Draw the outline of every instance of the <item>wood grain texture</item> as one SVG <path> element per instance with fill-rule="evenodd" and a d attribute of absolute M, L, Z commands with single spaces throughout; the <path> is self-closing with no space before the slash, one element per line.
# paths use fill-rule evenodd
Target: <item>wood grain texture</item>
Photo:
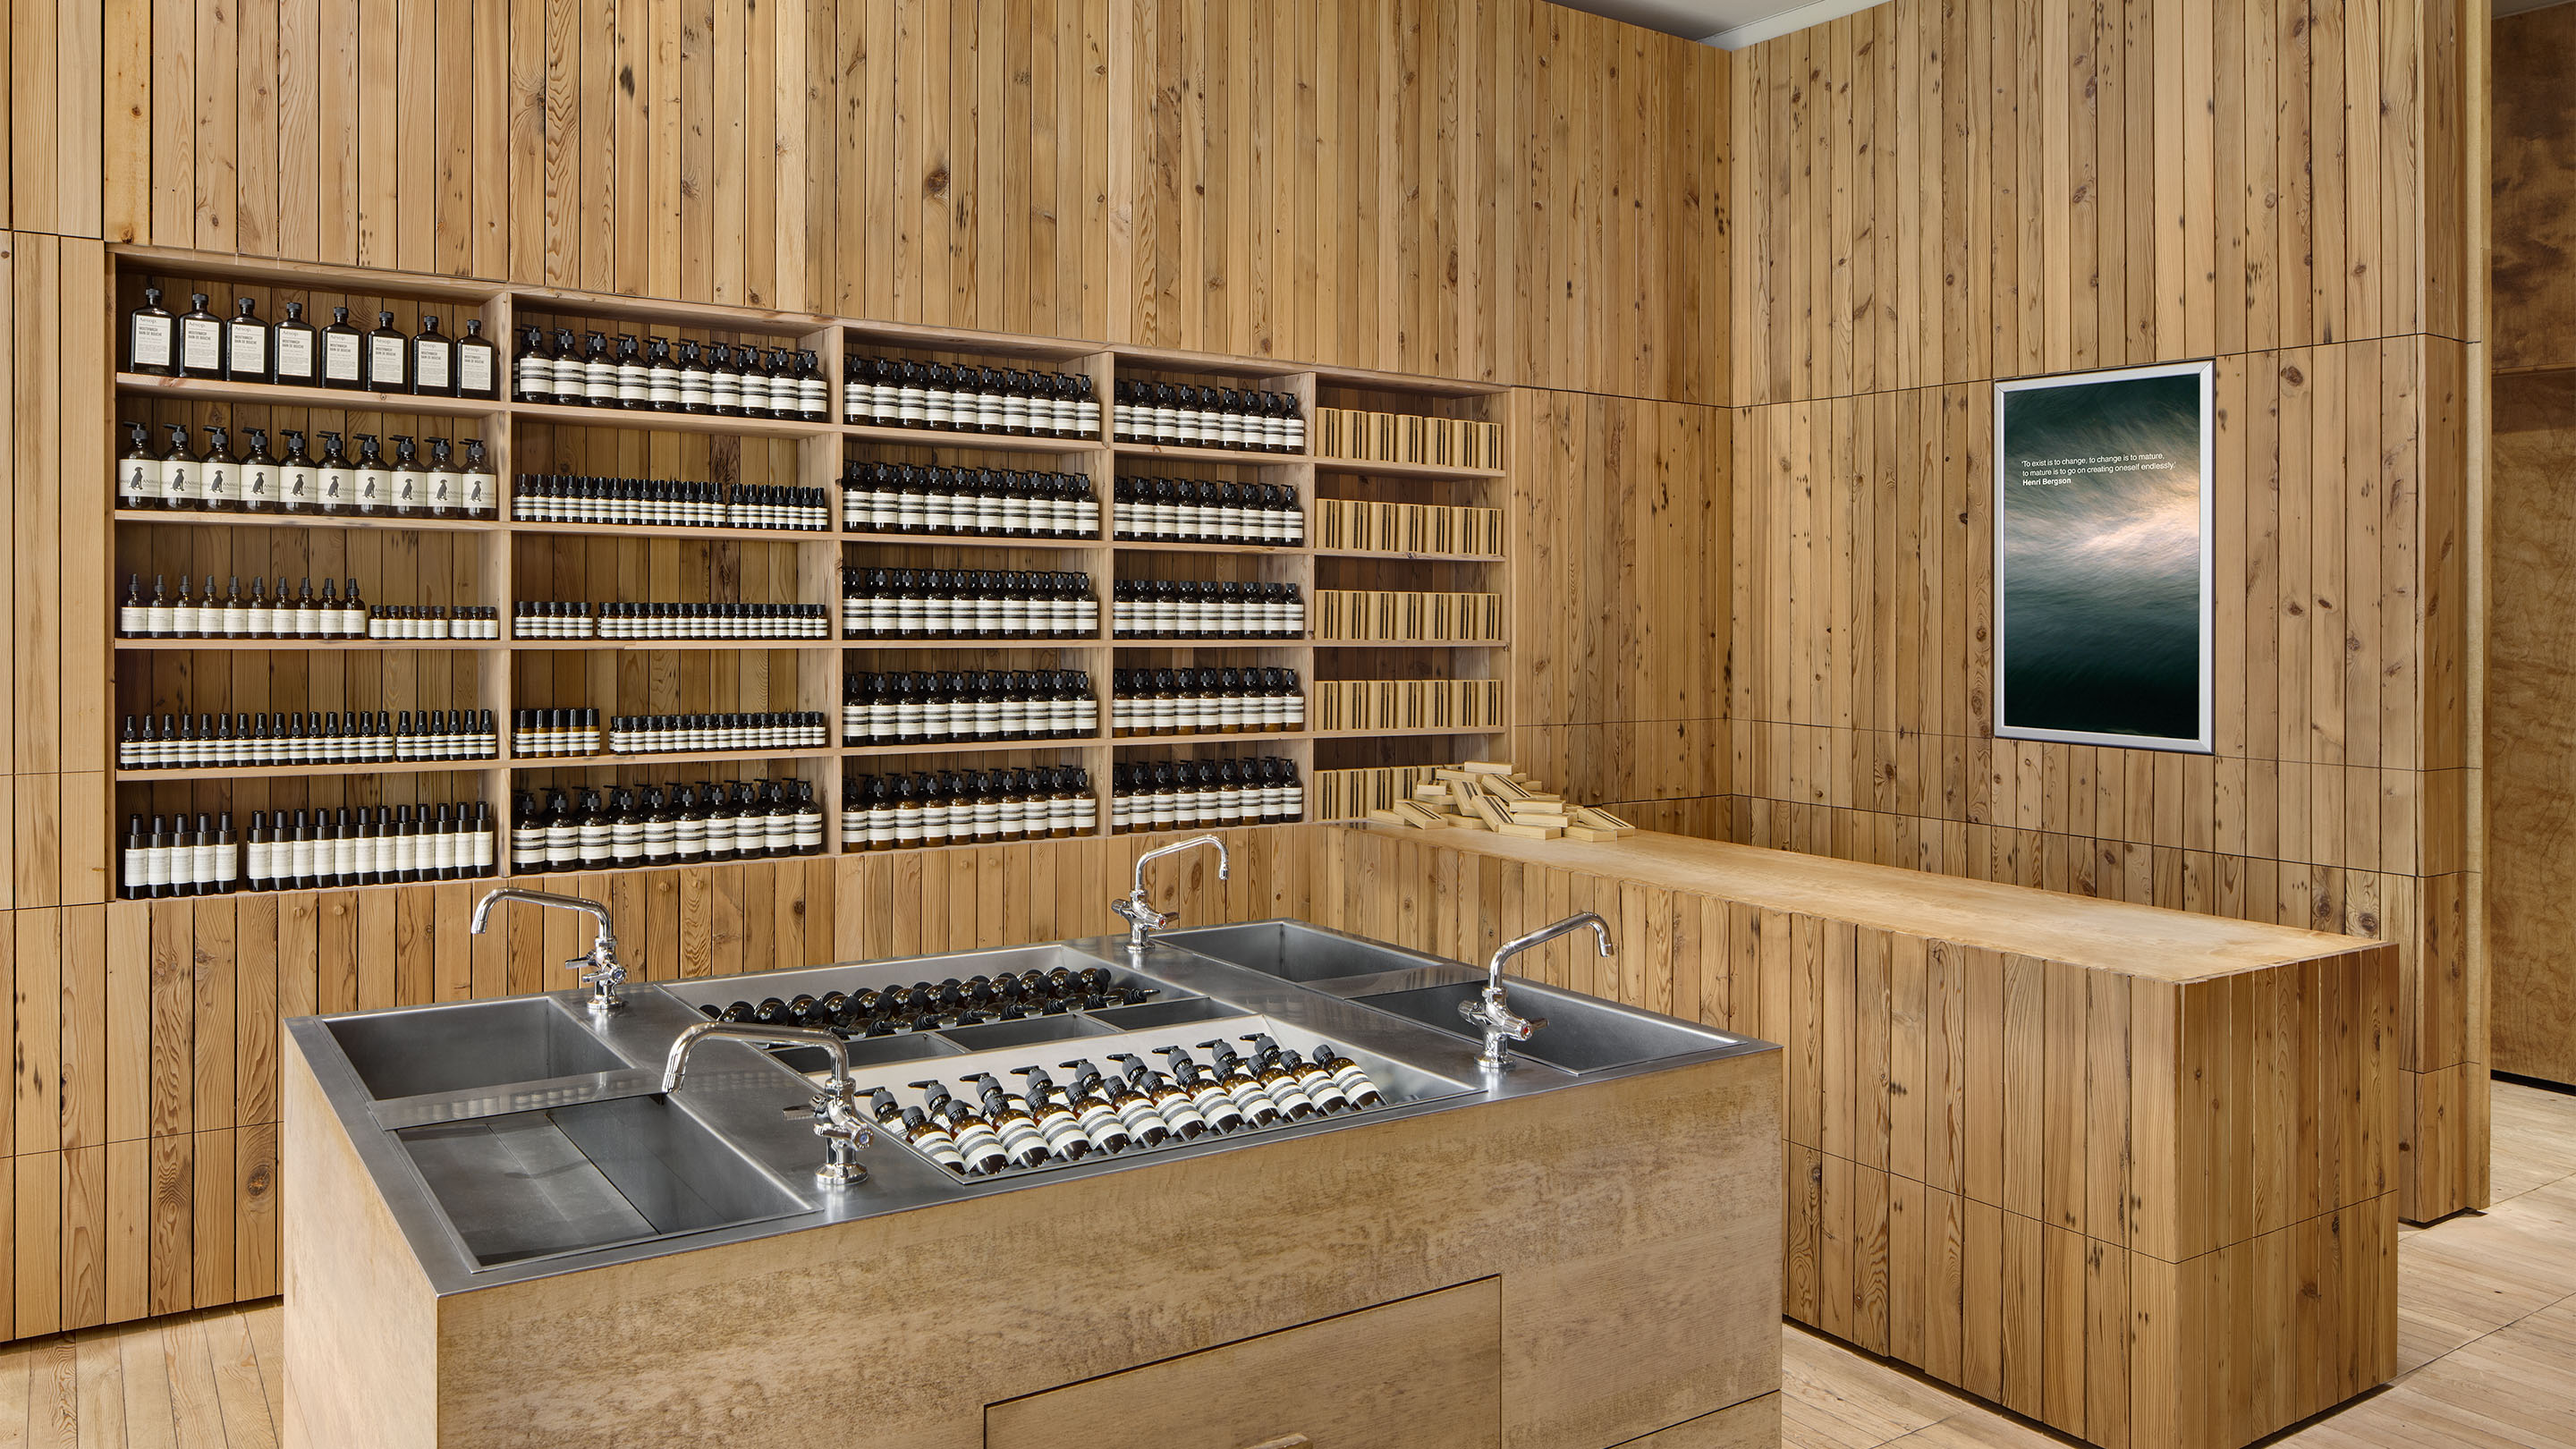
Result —
<path fill-rule="evenodd" d="M 1903 1 L 1736 53 L 1735 326 L 1731 648 L 1727 839 L 2260 921 L 2329 927 L 2396 943 L 2407 987 L 2399 1029 L 2409 1074 L 2483 1070 L 2487 968 L 2467 909 L 2485 890 L 2470 843 L 2479 770 L 2465 743 L 2480 652 L 2482 472 L 2467 376 L 2484 330 L 2460 309 L 2461 249 L 2483 205 L 2458 185 L 2478 118 L 2461 93 L 2471 56 L 2456 33 L 2473 6 L 2305 8 L 2253 0 L 1948 11 Z M 1991 738 L 1991 379 L 2212 355 L 2218 356 L 2216 757 L 2205 759 Z M 2404 1217 L 2421 1221 L 2482 1202 L 2481 1153 L 2456 1115 L 2408 1120 L 2398 1189 Z M 2514 185 L 2545 181 L 2546 145 L 2520 152 Z"/>
<path fill-rule="evenodd" d="M 1282 1443 L 1348 1445 L 1355 1449 L 1498 1449 L 1502 1441 L 1502 1296 L 1500 1281 L 1488 1278 L 985 1407 L 987 1449 L 1108 1449 L 1140 1440 L 1253 1446 Z"/>
<path fill-rule="evenodd" d="M 2396 1215 L 2399 979 L 2394 948 L 2339 936 L 2134 907 L 1669 836 L 1578 844 L 1374 829 L 1324 831 L 1312 883 L 1318 918 L 1422 948 L 1473 958 L 1432 929 L 1353 914 L 1351 883 L 1368 881 L 1374 898 L 1447 873 L 1460 882 L 1459 914 L 1510 932 L 1560 913 L 1553 886 L 1532 887 L 1532 873 L 1567 876 L 1565 904 L 1616 902 L 1620 951 L 1615 974 L 1561 943 L 1521 957 L 1525 975 L 1783 1043 L 1786 1071 L 1784 1304 L 1788 1315 L 2095 1444 L 2244 1445 L 2394 1374 L 2394 1296 L 2385 1280 Z"/>

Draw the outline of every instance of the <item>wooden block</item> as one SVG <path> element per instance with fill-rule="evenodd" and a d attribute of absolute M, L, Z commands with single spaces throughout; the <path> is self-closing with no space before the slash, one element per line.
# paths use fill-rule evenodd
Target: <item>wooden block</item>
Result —
<path fill-rule="evenodd" d="M 1490 827 L 1498 834 L 1511 837 L 1534 839 L 1553 839 L 1561 836 L 1565 833 L 1562 827 L 1547 827 L 1509 823 L 1501 823 Z"/>
<path fill-rule="evenodd" d="M 1508 762 L 1461 761 L 1457 769 L 1467 773 L 1503 777 L 1512 776 L 1515 772 L 1513 766 Z"/>

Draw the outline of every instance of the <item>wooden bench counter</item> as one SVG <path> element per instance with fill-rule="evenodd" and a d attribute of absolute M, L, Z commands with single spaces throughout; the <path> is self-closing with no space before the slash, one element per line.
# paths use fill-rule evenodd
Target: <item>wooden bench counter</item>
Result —
<path fill-rule="evenodd" d="M 1311 888 L 1313 916 L 1345 929 L 1476 963 L 1509 936 L 1579 909 L 1613 921 L 1621 951 L 1607 962 L 1558 944 L 1521 959 L 1528 975 L 1781 1043 L 1787 1048 L 1785 1309 L 1789 1316 L 2100 1445 L 2232 1449 L 2359 1393 L 2394 1374 L 2397 954 L 2383 943 L 1649 832 L 1614 843 L 1517 840 L 1479 832 L 1360 827 L 1327 832 Z"/>

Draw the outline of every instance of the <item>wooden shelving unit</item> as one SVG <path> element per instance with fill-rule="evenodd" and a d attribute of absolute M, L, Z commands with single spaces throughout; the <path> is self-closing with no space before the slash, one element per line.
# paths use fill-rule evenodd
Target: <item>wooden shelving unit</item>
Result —
<path fill-rule="evenodd" d="M 307 300 L 309 318 L 343 296 L 390 308 L 408 328 L 421 312 L 477 319 L 501 349 L 503 398 L 489 401 L 116 374 L 112 420 L 302 429 L 482 439 L 499 486 L 497 519 L 112 510 L 119 591 L 126 571 L 152 573 L 163 554 L 186 555 L 220 530 L 256 530 L 271 543 L 239 546 L 254 558 L 385 557 L 419 564 L 418 597 L 398 597 L 353 563 L 371 602 L 496 607 L 506 636 L 520 599 L 705 597 L 720 570 L 745 602 L 825 603 L 835 636 L 819 640 L 646 640 L 112 639 L 110 731 L 128 713 L 213 709 L 189 696 L 204 671 L 185 656 L 227 657 L 236 683 L 262 653 L 299 664 L 307 690 L 327 674 L 381 681 L 386 695 L 371 703 L 290 694 L 224 709 L 492 708 L 504 739 L 501 759 L 335 767 L 119 771 L 115 795 L 160 784 L 379 774 L 480 774 L 482 796 L 505 821 L 514 783 L 533 774 L 738 764 L 743 775 L 776 771 L 811 780 L 827 817 L 826 853 L 839 851 L 842 779 L 886 762 L 982 755 L 995 763 L 1077 761 L 1091 772 L 1107 832 L 1111 765 L 1166 749 L 1288 756 L 1311 783 L 1320 743 L 1451 741 L 1470 754 L 1508 727 L 1476 732 L 1352 730 L 856 745 L 765 753 L 513 758 L 507 745 L 514 708 L 590 706 L 605 714 L 671 712 L 642 696 L 681 671 L 732 668 L 730 709 L 821 710 L 838 727 L 844 673 L 923 667 L 1063 668 L 1086 670 L 1108 720 L 1113 669 L 1225 659 L 1291 667 L 1311 686 L 1320 649 L 1425 649 L 1479 674 L 1498 673 L 1505 642 L 1351 644 L 1306 638 L 1112 638 L 1110 586 L 1120 578 L 1224 578 L 1295 583 L 1306 600 L 1349 568 L 1479 570 L 1504 592 L 1503 557 L 1114 539 L 1111 488 L 1122 471 L 1286 484 L 1308 508 L 1324 475 L 1346 489 L 1374 477 L 1455 488 L 1482 502 L 1505 473 L 1111 441 L 1113 384 L 1134 374 L 1290 391 L 1309 412 L 1328 390 L 1501 416 L 1498 387 L 1381 374 L 1286 370 L 1274 362 L 472 282 L 265 263 L 161 248 L 110 248 L 116 330 L 147 275 L 263 294 L 262 317 L 274 323 L 284 299 Z M 895 353 L 1087 373 L 1102 401 L 1103 435 L 1076 440 L 511 402 L 509 364 L 520 320 L 695 339 L 738 336 L 817 351 L 838 413 L 845 357 Z M 892 452 L 1083 474 L 1101 505 L 1102 534 L 1080 539 L 879 533 L 839 527 L 843 464 Z M 1088 573 L 1101 606 L 1101 630 L 1080 638 L 889 638 L 840 634 L 839 579 L 843 566 L 1049 568 Z M 827 532 L 582 524 L 512 519 L 518 475 L 568 470 L 611 477 L 703 477 L 824 489 L 834 524 Z M 663 556 L 642 580 L 631 561 L 613 583 L 599 572 L 621 547 L 683 545 L 677 579 Z M 555 586 L 548 565 L 587 560 L 578 580 Z M 118 838 L 123 813 L 154 806 L 116 798 L 107 838 Z M 936 666 L 879 661 L 918 652 L 940 656 Z M 529 671 L 551 672 L 552 684 L 522 689 Z M 757 583 L 744 559 L 767 550 Z"/>

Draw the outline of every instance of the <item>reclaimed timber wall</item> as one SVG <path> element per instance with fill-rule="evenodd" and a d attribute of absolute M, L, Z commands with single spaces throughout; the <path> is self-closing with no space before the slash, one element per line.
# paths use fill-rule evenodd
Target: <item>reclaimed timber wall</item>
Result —
<path fill-rule="evenodd" d="M 2011 0 L 1967 6 L 1903 0 L 1740 51 L 1731 99 L 1735 421 L 1731 817 L 1719 834 L 1741 841 L 2379 937 L 2398 945 L 2403 969 L 2401 1215 L 2419 1221 L 2486 1202 L 2486 985 L 2476 941 L 2474 391 L 2482 335 L 2471 263 L 2472 78 L 2483 5 L 2285 0 Z M 1995 741 L 1990 706 L 1992 380 L 2212 355 L 2219 360 L 2216 756 Z"/>
<path fill-rule="evenodd" d="M 2576 629 L 2576 595 L 2565 564 L 2576 544 L 2576 99 L 2565 82 L 2576 69 L 2576 7 L 2557 5 L 2496 21 L 2493 90 L 2493 408 L 2490 648 L 2485 705 L 2488 929 L 2494 981 L 2494 1065 L 2502 1071 L 2576 1085 L 2576 879 L 2568 842 L 2576 837 L 2576 663 L 2568 644 Z"/>

